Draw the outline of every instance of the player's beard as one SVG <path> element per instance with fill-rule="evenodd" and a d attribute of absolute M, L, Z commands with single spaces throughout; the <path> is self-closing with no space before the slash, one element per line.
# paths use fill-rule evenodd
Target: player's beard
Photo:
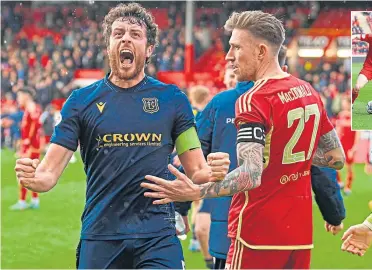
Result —
<path fill-rule="evenodd" d="M 235 73 L 236 77 L 239 82 L 246 81 L 255 81 L 255 79 L 257 71 L 257 64 L 255 63 L 250 62 L 250 63 L 243 65 L 239 65 L 238 68 L 237 72 Z"/>
<path fill-rule="evenodd" d="M 145 56 L 140 54 L 135 55 L 132 65 L 129 69 L 122 68 L 121 65 L 119 52 L 113 50 L 109 54 L 109 66 L 110 64 L 111 71 L 116 78 L 120 80 L 130 80 L 134 79 L 138 76 L 139 76 L 141 72 L 144 68 L 145 62 Z"/>

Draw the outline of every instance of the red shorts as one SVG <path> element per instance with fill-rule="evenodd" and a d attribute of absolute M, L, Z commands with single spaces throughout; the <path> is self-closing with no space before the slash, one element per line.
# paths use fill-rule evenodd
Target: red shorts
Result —
<path fill-rule="evenodd" d="M 363 68 L 360 72 L 359 74 L 363 74 L 369 81 L 372 80 L 372 69 L 369 69 Z"/>
<path fill-rule="evenodd" d="M 251 249 L 245 246 L 239 241 L 232 239 L 226 262 L 226 269 L 310 269 L 311 249 L 295 250 L 257 250 Z"/>

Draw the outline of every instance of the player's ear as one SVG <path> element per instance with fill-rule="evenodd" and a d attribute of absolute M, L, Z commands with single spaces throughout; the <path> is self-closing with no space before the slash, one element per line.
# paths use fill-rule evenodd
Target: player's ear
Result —
<path fill-rule="evenodd" d="M 288 66 L 287 65 L 283 65 L 285 66 L 282 66 L 282 70 L 285 72 L 289 71 L 288 70 Z"/>
<path fill-rule="evenodd" d="M 151 56 L 153 52 L 154 48 L 154 46 L 153 45 L 148 45 L 146 49 L 146 58 L 152 57 Z"/>
<path fill-rule="evenodd" d="M 261 60 L 267 55 L 268 51 L 268 46 L 266 44 L 262 43 L 261 44 L 260 42 L 259 47 L 258 59 Z"/>

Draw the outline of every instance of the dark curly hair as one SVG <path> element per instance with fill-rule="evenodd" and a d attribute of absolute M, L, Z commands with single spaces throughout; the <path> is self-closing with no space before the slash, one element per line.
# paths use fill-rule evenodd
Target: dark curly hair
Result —
<path fill-rule="evenodd" d="M 145 8 L 140 5 L 136 3 L 130 3 L 128 4 L 120 4 L 110 10 L 108 14 L 105 17 L 102 25 L 103 29 L 103 34 L 107 48 L 109 45 L 110 37 L 112 30 L 112 26 L 113 22 L 119 18 L 125 17 L 130 18 L 131 23 L 136 23 L 140 25 L 144 25 L 147 30 L 147 40 L 149 45 L 158 46 L 158 25 L 154 21 L 153 16 Z"/>

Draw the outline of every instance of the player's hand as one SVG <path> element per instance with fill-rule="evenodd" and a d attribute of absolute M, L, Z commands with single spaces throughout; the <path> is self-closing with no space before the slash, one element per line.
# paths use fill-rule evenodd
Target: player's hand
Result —
<path fill-rule="evenodd" d="M 230 164 L 229 153 L 217 152 L 216 153 L 212 153 L 207 156 L 207 163 L 210 167 L 212 172 L 210 182 L 219 181 L 223 180 L 228 172 Z"/>
<path fill-rule="evenodd" d="M 176 167 L 180 167 L 181 166 L 181 162 L 177 154 L 173 159 L 173 165 Z"/>
<path fill-rule="evenodd" d="M 18 181 L 20 185 L 26 188 L 30 187 L 35 181 L 35 175 L 36 169 L 40 162 L 38 159 L 22 158 L 21 159 L 17 159 L 15 167 L 16 175 Z"/>
<path fill-rule="evenodd" d="M 364 169 L 364 170 L 367 175 L 371 175 L 372 173 L 372 164 L 366 163 Z"/>
<path fill-rule="evenodd" d="M 372 230 L 371 230 L 366 226 L 362 224 L 358 224 L 349 228 L 344 234 L 342 238 L 343 242 L 344 241 L 341 247 L 342 250 L 356 255 L 363 256 L 369 247 L 372 243 Z"/>
<path fill-rule="evenodd" d="M 325 222 L 325 230 L 328 232 L 332 233 L 334 235 L 338 234 L 342 229 L 343 231 L 344 226 L 342 222 L 341 224 L 337 226 L 329 224 L 330 223 Z"/>
<path fill-rule="evenodd" d="M 177 177 L 177 179 L 173 181 L 166 180 L 155 176 L 147 175 L 146 174 L 145 178 L 153 183 L 147 183 L 145 182 L 141 183 L 141 187 L 149 189 L 155 192 L 145 192 L 144 196 L 157 199 L 152 204 L 166 204 L 171 202 L 180 201 L 180 202 L 187 201 L 192 201 L 200 199 L 200 191 L 199 187 L 192 182 L 186 175 L 180 172 L 173 166 L 169 164 L 168 167 L 171 173 Z"/>

